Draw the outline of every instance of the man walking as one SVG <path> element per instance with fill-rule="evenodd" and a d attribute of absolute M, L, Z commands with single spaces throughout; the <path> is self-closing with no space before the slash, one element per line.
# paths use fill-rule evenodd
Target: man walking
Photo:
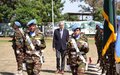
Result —
<path fill-rule="evenodd" d="M 102 48 L 101 47 L 101 37 L 100 30 L 100 26 L 98 25 L 96 25 L 96 30 L 95 39 L 95 43 L 97 50 L 98 55 L 97 64 L 96 62 L 97 66 L 100 62 L 100 54 L 101 56 L 100 52 Z"/>
<path fill-rule="evenodd" d="M 46 48 L 46 46 L 43 34 L 42 34 L 38 28 L 37 29 L 36 20 L 34 19 L 30 21 L 29 21 L 27 25 L 28 26 L 28 30 L 26 31 L 25 38 L 26 36 L 25 44 L 26 50 L 25 48 L 26 53 L 26 57 L 25 58 L 26 64 L 27 74 L 30 75 L 39 75 L 41 67 L 43 62 L 42 55 L 42 50 Z"/>
<path fill-rule="evenodd" d="M 69 33 L 67 29 L 64 29 L 64 22 L 60 22 L 59 24 L 59 28 L 54 31 L 53 42 L 53 49 L 56 50 L 56 59 L 57 63 L 56 67 L 57 69 L 56 73 L 59 73 L 64 74 L 65 60 L 65 51 L 67 46 L 66 45 L 68 41 L 69 37 Z M 61 59 L 61 63 L 60 61 Z M 60 64 L 61 64 L 61 65 L 60 66 Z"/>
<path fill-rule="evenodd" d="M 21 24 L 17 21 L 15 22 L 14 23 L 13 27 L 15 31 L 12 41 L 12 44 L 13 42 L 12 46 L 14 50 L 15 55 L 17 63 L 17 67 L 18 73 L 15 75 L 23 75 L 22 70 L 23 70 L 23 66 L 22 65 L 24 61 L 24 48 L 23 50 L 24 44 L 23 40 L 24 40 L 22 33 L 21 34 L 20 29 L 23 29 L 19 27 L 21 27 Z"/>
<path fill-rule="evenodd" d="M 67 44 L 67 51 L 66 55 L 68 56 L 67 60 L 67 64 L 70 65 L 71 71 L 72 71 L 72 75 L 84 75 L 85 70 L 87 70 L 87 63 L 86 58 L 87 60 L 86 54 L 89 50 L 88 40 L 85 34 L 81 32 L 81 27 L 80 29 L 79 25 L 75 25 L 72 27 L 73 33 L 70 38 Z"/>

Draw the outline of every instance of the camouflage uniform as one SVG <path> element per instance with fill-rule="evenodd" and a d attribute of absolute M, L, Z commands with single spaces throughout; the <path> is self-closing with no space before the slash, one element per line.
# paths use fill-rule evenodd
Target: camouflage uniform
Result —
<path fill-rule="evenodd" d="M 97 44 L 98 48 L 97 47 L 98 51 L 98 55 L 99 59 L 98 57 L 99 61 L 102 57 L 102 53 L 103 43 L 103 31 L 104 30 L 100 29 L 100 32 L 98 36 L 98 43 L 97 41 L 98 45 Z"/>
<path fill-rule="evenodd" d="M 105 71 L 105 60 L 102 56 L 103 43 L 103 29 L 100 29 L 100 31 L 98 37 L 98 41 L 100 41 L 96 43 L 98 43 L 98 62 L 100 62 L 100 66 L 102 70 L 102 73 L 106 72 Z"/>
<path fill-rule="evenodd" d="M 35 50 L 32 50 L 28 42 L 26 41 L 25 40 L 26 54 L 25 58 L 26 62 L 26 67 L 28 75 L 39 75 L 42 64 L 40 60 L 41 50 L 45 48 L 46 47 L 43 34 L 41 33 L 39 29 L 37 29 L 34 31 L 35 35 L 33 36 L 32 37 L 29 31 L 25 34 L 28 34 L 35 48 Z M 37 45 L 37 40 L 38 40 L 42 43 L 39 45 Z M 39 55 L 35 54 L 35 52 L 39 52 Z"/>
<path fill-rule="evenodd" d="M 83 63 L 83 62 L 79 56 L 77 56 L 77 53 L 74 47 L 73 49 L 72 46 L 70 39 L 67 45 L 67 56 L 68 54 L 67 64 L 70 65 L 71 69 L 73 75 L 81 75 L 81 73 L 80 72 L 85 69 L 85 63 Z M 83 46 L 81 41 L 83 41 L 87 43 L 87 41 L 88 41 L 86 36 L 82 33 L 78 36 L 78 37 L 77 39 L 74 35 L 70 36 L 75 39 L 78 47 L 81 53 L 86 60 L 86 53 L 88 52 L 89 48 L 86 48 Z"/>
<path fill-rule="evenodd" d="M 22 70 L 22 64 L 24 61 L 24 51 L 23 46 L 24 48 L 24 41 L 23 36 L 19 30 L 20 29 L 16 29 L 12 40 L 13 42 L 12 48 L 13 47 L 16 58 L 18 68 L 18 72 L 20 70 Z"/>
<path fill-rule="evenodd" d="M 101 46 L 102 44 L 102 37 L 104 36 L 101 36 L 100 29 L 101 28 L 98 28 L 95 35 L 95 44 L 97 48 L 98 58 L 97 63 L 101 62 L 100 61 L 101 55 L 102 50 L 101 52 L 102 48 Z"/>
<path fill-rule="evenodd" d="M 106 57 L 102 57 L 102 53 L 103 45 L 103 26 L 99 26 L 101 27 L 98 29 L 96 34 L 97 36 L 96 35 L 96 39 L 95 42 L 96 40 L 96 44 L 98 55 L 98 59 L 97 63 L 100 63 L 100 66 L 102 70 L 102 73 L 105 73 L 106 65 L 108 65 L 104 62 L 106 62 Z"/>

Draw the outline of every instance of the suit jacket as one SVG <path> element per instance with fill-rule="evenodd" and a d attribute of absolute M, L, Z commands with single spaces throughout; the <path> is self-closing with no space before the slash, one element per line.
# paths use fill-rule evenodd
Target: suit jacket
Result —
<path fill-rule="evenodd" d="M 63 29 L 63 34 L 61 39 L 61 35 L 60 37 L 61 33 L 60 35 L 60 29 L 59 28 L 54 31 L 53 42 L 53 48 L 57 49 L 58 50 L 65 50 L 67 48 L 67 44 L 69 37 L 69 33 L 67 29 Z"/>

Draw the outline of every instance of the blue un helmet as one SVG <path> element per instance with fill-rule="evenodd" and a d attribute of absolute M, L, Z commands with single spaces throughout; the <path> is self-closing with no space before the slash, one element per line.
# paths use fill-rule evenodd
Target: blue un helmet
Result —
<path fill-rule="evenodd" d="M 27 24 L 27 26 L 34 25 L 38 24 L 37 23 L 36 19 L 34 19 L 30 20 Z"/>
<path fill-rule="evenodd" d="M 74 23 L 71 27 L 73 32 L 74 31 L 77 29 L 81 30 L 80 25 L 75 23 L 75 25 Z"/>
<path fill-rule="evenodd" d="M 21 26 L 20 22 L 16 21 L 15 20 L 14 24 L 19 27 L 21 27 Z"/>

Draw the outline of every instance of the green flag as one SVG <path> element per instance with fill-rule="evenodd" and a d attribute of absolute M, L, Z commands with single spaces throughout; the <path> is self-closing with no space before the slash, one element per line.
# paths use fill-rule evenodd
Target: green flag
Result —
<path fill-rule="evenodd" d="M 102 14 L 103 14 L 104 20 L 104 33 L 103 42 L 104 40 L 103 45 L 102 56 L 104 56 L 106 54 L 107 50 L 108 49 L 110 44 L 113 42 L 115 42 L 116 38 L 115 33 L 115 27 L 114 29 L 115 25 L 114 26 L 115 22 L 114 24 L 115 20 L 115 14 L 114 11 L 115 13 L 114 8 L 113 4 L 114 6 L 113 2 L 114 4 L 113 0 L 104 0 L 104 7 L 103 5 L 104 10 Z"/>

